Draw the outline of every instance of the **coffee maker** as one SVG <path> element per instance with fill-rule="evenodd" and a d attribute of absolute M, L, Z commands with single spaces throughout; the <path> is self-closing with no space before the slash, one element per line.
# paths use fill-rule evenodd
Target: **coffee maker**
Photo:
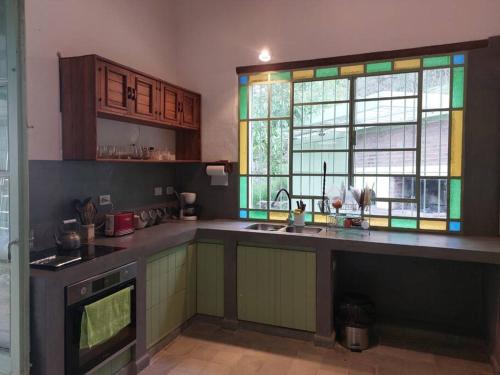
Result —
<path fill-rule="evenodd" d="M 195 204 L 196 200 L 196 193 L 188 192 L 184 192 L 180 194 L 181 198 L 180 219 L 183 220 L 197 220 L 197 205 Z"/>

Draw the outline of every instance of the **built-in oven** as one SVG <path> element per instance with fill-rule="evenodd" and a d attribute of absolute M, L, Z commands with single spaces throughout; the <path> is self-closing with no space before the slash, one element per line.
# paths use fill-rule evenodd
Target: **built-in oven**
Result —
<path fill-rule="evenodd" d="M 115 354 L 123 351 L 135 344 L 136 336 L 136 279 L 137 267 L 136 263 L 131 263 L 71 285 L 66 288 L 65 334 L 65 375 L 76 375 L 85 374 L 107 362 Z M 83 341 L 87 342 L 88 337 L 92 339 L 92 344 L 82 345 Z M 110 318 L 106 316 L 108 312 L 117 315 Z M 108 337 L 102 335 L 110 332 L 112 334 Z M 116 303 L 108 308 L 107 303 Z M 107 328 L 106 324 L 112 325 Z"/>

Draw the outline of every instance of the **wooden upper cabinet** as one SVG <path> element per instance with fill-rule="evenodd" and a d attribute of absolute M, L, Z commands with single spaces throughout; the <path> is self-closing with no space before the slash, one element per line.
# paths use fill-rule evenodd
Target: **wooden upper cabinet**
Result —
<path fill-rule="evenodd" d="M 177 125 L 180 123 L 180 91 L 178 88 L 172 86 L 162 82 L 161 85 L 161 91 L 160 106 L 159 117 L 160 121 L 170 124 Z"/>
<path fill-rule="evenodd" d="M 199 128 L 200 124 L 200 104 L 199 95 L 187 92 L 184 91 L 182 97 L 181 112 L 182 110 L 182 118 L 181 125 L 192 128 Z"/>
<path fill-rule="evenodd" d="M 59 63 L 61 86 L 61 96 L 60 101 L 62 117 L 63 160 L 97 160 L 98 117 L 141 125 L 174 130 L 176 141 L 176 159 L 181 160 L 201 160 L 201 136 L 200 109 L 201 99 L 200 95 L 170 84 L 147 74 L 96 55 L 59 58 Z"/>
<path fill-rule="evenodd" d="M 131 95 L 130 99 L 131 103 L 131 114 L 134 116 L 146 119 L 156 120 L 158 117 L 157 90 L 158 82 L 155 80 L 139 74 L 131 74 Z"/>
<path fill-rule="evenodd" d="M 97 66 L 98 74 L 98 109 L 101 111 L 118 114 L 127 114 L 129 110 L 129 106 L 130 88 L 129 83 L 131 75 L 129 71 L 120 67 L 104 62 L 98 62 Z"/>

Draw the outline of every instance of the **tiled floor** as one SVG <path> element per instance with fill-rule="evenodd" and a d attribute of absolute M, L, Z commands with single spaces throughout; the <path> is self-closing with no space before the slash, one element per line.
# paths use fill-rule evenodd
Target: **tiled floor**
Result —
<path fill-rule="evenodd" d="M 319 348 L 309 342 L 272 336 L 246 330 L 229 331 L 212 324 L 201 322 L 195 322 L 187 330 L 153 358 L 150 366 L 141 373 L 141 375 L 158 375 L 162 374 L 177 375 L 199 374 L 208 375 L 246 374 L 297 375 L 492 375 L 492 370 L 488 364 L 421 352 L 380 345 L 362 353 L 352 353 L 339 345 L 332 349 Z"/>

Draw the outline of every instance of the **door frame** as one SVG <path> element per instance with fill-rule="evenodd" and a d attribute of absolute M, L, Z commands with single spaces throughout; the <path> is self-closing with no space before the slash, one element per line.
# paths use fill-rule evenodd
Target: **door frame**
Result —
<path fill-rule="evenodd" d="M 0 373 L 27 375 L 29 371 L 29 247 L 28 235 L 29 225 L 28 176 L 26 119 L 25 94 L 25 37 L 24 0 L 6 0 L 7 64 L 9 154 L 9 189 L 10 267 L 10 330 L 11 341 L 9 354 L 0 353 Z"/>

